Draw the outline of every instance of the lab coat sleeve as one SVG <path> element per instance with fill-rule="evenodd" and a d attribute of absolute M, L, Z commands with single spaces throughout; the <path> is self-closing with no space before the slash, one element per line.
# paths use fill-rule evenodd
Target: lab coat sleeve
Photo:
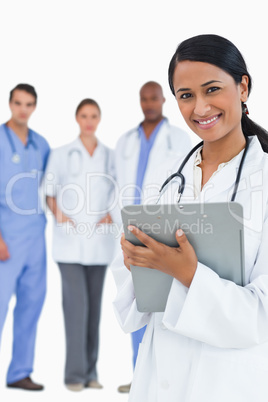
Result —
<path fill-rule="evenodd" d="M 109 153 L 108 168 L 108 172 L 111 176 L 111 178 L 112 176 L 114 180 L 115 178 L 115 151 L 111 149 L 109 149 Z"/>
<path fill-rule="evenodd" d="M 112 175 L 111 181 L 113 181 L 113 188 L 110 194 L 110 195 L 112 202 L 112 207 L 110 210 L 110 214 L 112 218 L 112 221 L 115 223 L 121 232 L 121 223 L 122 225 L 121 217 L 121 213 L 120 209 L 119 200 L 120 189 L 118 179 L 118 169 L 119 171 L 118 161 L 121 157 L 122 147 L 122 143 L 123 139 L 121 137 L 117 142 L 115 150 L 112 151 L 112 170 L 111 177 Z"/>
<path fill-rule="evenodd" d="M 113 219 L 113 212 L 116 207 L 118 194 L 117 185 L 115 178 L 115 155 L 113 150 L 109 149 L 108 170 L 107 175 L 108 173 L 108 184 L 109 182 L 108 189 L 108 196 L 107 194 L 108 203 L 109 207 L 108 208 L 110 213 Z M 115 223 L 114 219 L 113 220 Z"/>
<path fill-rule="evenodd" d="M 117 289 L 117 295 L 113 303 L 114 309 L 117 319 L 119 323 L 122 328 L 126 333 L 135 331 L 147 325 L 151 317 L 151 313 L 142 313 L 137 310 L 137 308 L 134 290 L 131 274 L 124 265 L 123 260 L 122 251 L 120 251 L 117 256 L 113 262 L 110 266 L 116 285 Z"/>
<path fill-rule="evenodd" d="M 251 282 L 245 287 L 239 286 L 232 282 L 220 278 L 216 273 L 206 266 L 199 263 L 194 277 L 183 304 L 181 305 L 177 302 L 178 296 L 178 282 L 174 279 L 163 320 L 163 322 L 168 329 L 177 333 L 220 348 L 246 348 L 255 346 L 268 340 L 268 225 L 267 212 L 264 224 L 261 243 L 256 255 L 256 261 L 251 276 Z"/>
<path fill-rule="evenodd" d="M 114 152 L 113 155 L 113 164 L 112 171 L 109 178 L 111 186 L 110 185 L 109 196 L 108 194 L 110 209 L 109 207 L 109 212 L 111 216 L 114 225 L 116 225 L 116 229 L 117 233 L 121 233 L 123 231 L 122 226 L 121 214 L 119 202 L 119 195 L 120 191 L 118 183 L 116 179 L 115 171 Z"/>

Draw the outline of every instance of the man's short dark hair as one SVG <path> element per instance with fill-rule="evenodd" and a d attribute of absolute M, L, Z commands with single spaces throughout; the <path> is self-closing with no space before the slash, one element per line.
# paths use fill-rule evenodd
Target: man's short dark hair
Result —
<path fill-rule="evenodd" d="M 14 88 L 10 91 L 9 103 L 12 99 L 12 97 L 15 90 L 21 90 L 26 92 L 34 96 L 35 99 L 35 103 L 37 103 L 37 94 L 34 87 L 28 84 L 19 84 Z"/>

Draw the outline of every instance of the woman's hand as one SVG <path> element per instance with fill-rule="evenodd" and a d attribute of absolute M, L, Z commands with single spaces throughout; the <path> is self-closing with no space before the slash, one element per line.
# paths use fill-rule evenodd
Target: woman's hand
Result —
<path fill-rule="evenodd" d="M 197 258 L 194 250 L 183 231 L 180 228 L 176 233 L 176 237 L 179 247 L 170 247 L 158 242 L 147 235 L 134 226 L 129 226 L 128 229 L 147 247 L 139 246 L 135 246 L 125 239 L 125 235 L 122 235 L 121 242 L 124 258 L 124 262 L 127 268 L 130 269 L 130 265 L 141 266 L 162 271 L 172 276 L 178 280 L 184 285 L 188 287 L 190 286 L 197 267 Z"/>
<path fill-rule="evenodd" d="M 73 226 L 75 227 L 75 223 L 74 220 L 64 214 L 62 211 L 58 210 L 56 216 L 55 215 L 57 223 L 61 224 L 65 223 L 69 223 Z"/>
<path fill-rule="evenodd" d="M 74 220 L 67 216 L 62 212 L 58 206 L 57 202 L 56 197 L 47 196 L 46 199 L 47 204 L 50 209 L 55 217 L 57 223 L 61 224 L 69 222 L 71 225 L 75 226 L 75 224 Z"/>

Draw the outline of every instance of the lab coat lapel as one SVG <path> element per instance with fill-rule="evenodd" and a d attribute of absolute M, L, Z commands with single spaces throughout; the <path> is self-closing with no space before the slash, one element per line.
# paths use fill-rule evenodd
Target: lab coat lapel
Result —
<path fill-rule="evenodd" d="M 151 184 L 152 180 L 155 176 L 155 172 L 160 168 L 166 169 L 167 162 L 169 158 L 168 150 L 168 123 L 166 120 L 161 127 L 157 135 L 149 156 L 148 162 L 143 184 L 144 188 L 147 184 Z M 167 172 L 164 172 L 165 177 Z"/>
<path fill-rule="evenodd" d="M 152 166 L 154 168 L 160 164 L 167 159 L 168 143 L 168 122 L 164 121 L 158 132 L 149 157 L 148 164 L 148 168 L 149 170 Z"/>

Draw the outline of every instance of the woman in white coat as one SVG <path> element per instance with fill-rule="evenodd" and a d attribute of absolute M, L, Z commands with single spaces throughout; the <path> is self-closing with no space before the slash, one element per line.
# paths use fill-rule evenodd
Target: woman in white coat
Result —
<path fill-rule="evenodd" d="M 53 257 L 59 266 L 62 280 L 62 291 L 66 341 L 65 383 L 68 389 L 74 391 L 80 391 L 86 387 L 95 388 L 102 388 L 98 380 L 97 367 L 99 336 L 99 327 L 102 293 L 107 263 L 111 261 L 115 244 L 112 232 L 109 233 L 111 219 L 109 213 L 109 209 L 112 203 L 111 196 L 113 188 L 113 176 L 114 164 L 112 151 L 101 143 L 95 135 L 101 116 L 99 105 L 93 99 L 84 99 L 78 106 L 76 112 L 76 120 L 80 129 L 80 135 L 76 140 L 69 144 L 52 151 L 46 171 L 45 191 L 48 205 L 54 214 Z"/>
<path fill-rule="evenodd" d="M 245 104 L 251 89 L 251 79 L 241 53 L 230 41 L 215 35 L 200 35 L 182 42 L 178 47 L 169 65 L 169 80 L 171 89 L 176 98 L 180 110 L 188 126 L 203 140 L 203 144 L 190 158 L 183 171 L 186 181 L 185 191 L 179 202 L 229 202 L 234 188 L 238 169 L 243 154 L 245 158 L 235 200 L 243 205 L 244 214 L 245 256 L 245 273 L 246 285 L 242 287 L 220 277 L 211 269 L 198 261 L 194 250 L 181 229 L 176 234 L 179 248 L 171 248 L 155 241 L 134 227 L 130 227 L 133 233 L 146 247 L 134 246 L 122 237 L 121 241 L 125 266 L 144 266 L 166 272 L 174 277 L 164 313 L 144 313 L 138 312 L 130 273 L 125 280 L 118 280 L 118 292 L 115 302 L 115 310 L 121 325 L 126 332 L 134 331 L 147 324 L 147 329 L 140 348 L 129 400 L 143 402 L 229 402 L 266 402 L 268 397 L 268 194 L 268 133 L 251 121 Z M 175 203 L 178 195 L 178 182 L 174 180 L 167 186 L 162 198 L 162 203 Z M 177 170 L 181 161 L 172 169 Z M 246 143 L 249 147 L 244 154 Z"/>

